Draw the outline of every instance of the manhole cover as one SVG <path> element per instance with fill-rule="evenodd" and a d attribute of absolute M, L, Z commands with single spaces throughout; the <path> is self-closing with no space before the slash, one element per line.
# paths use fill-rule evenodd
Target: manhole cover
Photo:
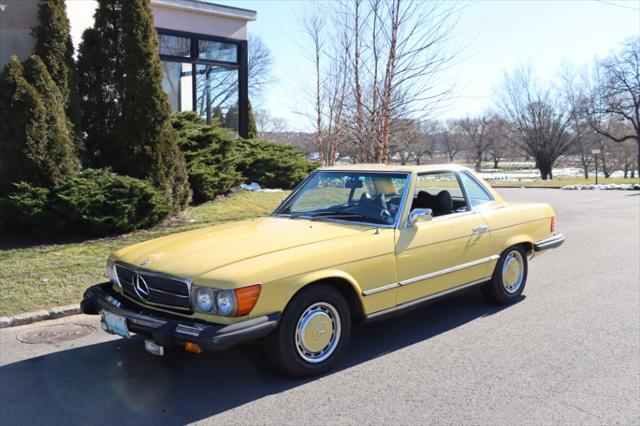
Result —
<path fill-rule="evenodd" d="M 81 338 L 92 334 L 95 330 L 95 328 L 88 325 L 80 324 L 60 324 L 41 327 L 36 329 L 27 331 L 17 336 L 17 339 L 21 342 L 31 344 L 51 344 L 65 342 Z"/>

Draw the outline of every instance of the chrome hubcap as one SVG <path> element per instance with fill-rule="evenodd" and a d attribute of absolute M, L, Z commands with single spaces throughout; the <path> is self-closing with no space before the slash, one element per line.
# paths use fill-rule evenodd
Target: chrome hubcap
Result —
<path fill-rule="evenodd" d="M 335 350 L 339 342 L 341 331 L 340 317 L 337 311 L 331 304 L 324 302 L 319 302 L 313 304 L 306 309 L 298 320 L 295 337 L 296 348 L 300 356 L 306 361 L 312 363 L 318 363 L 327 359 Z"/>
<path fill-rule="evenodd" d="M 524 259 L 519 251 L 514 250 L 507 254 L 502 267 L 502 279 L 503 285 L 506 291 L 511 294 L 515 293 L 518 291 L 522 284 L 524 276 Z"/>

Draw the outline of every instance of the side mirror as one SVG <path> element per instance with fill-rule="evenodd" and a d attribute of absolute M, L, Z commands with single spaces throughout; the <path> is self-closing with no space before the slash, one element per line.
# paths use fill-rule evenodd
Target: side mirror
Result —
<path fill-rule="evenodd" d="M 411 227 L 415 226 L 418 222 L 422 222 L 431 221 L 433 217 L 432 209 L 424 208 L 419 208 L 417 209 L 413 209 L 410 213 L 407 220 L 407 227 Z"/>

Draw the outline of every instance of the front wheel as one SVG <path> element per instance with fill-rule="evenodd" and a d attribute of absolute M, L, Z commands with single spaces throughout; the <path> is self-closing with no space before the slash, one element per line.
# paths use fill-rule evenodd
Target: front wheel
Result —
<path fill-rule="evenodd" d="M 482 293 L 489 302 L 503 305 L 510 304 L 517 300 L 523 292 L 526 282 L 528 271 L 528 264 L 526 254 L 521 246 L 514 246 L 504 251 L 500 257 L 493 274 L 491 281 L 482 287 Z"/>
<path fill-rule="evenodd" d="M 279 327 L 275 330 L 267 344 L 270 356 L 275 363 L 287 373 L 296 376 L 307 376 L 321 373 L 333 367 L 345 351 L 350 337 L 351 327 L 351 317 L 348 305 L 343 296 L 334 288 L 324 285 L 315 285 L 303 290 L 295 296 L 283 313 Z"/>

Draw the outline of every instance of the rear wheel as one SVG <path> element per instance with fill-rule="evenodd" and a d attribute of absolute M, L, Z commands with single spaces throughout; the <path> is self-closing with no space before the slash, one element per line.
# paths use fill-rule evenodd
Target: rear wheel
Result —
<path fill-rule="evenodd" d="M 307 376 L 321 373 L 333 367 L 344 353 L 350 337 L 351 325 L 351 317 L 348 305 L 343 296 L 334 288 L 324 285 L 314 285 L 298 293 L 289 304 L 283 314 L 278 328 L 271 336 L 270 340 L 267 344 L 271 359 L 283 370 L 287 373 L 296 376 Z"/>
<path fill-rule="evenodd" d="M 528 271 L 528 264 L 526 254 L 522 246 L 513 246 L 503 252 L 495 268 L 491 281 L 482 287 L 482 292 L 486 299 L 492 303 L 501 304 L 510 304 L 517 300 L 523 292 L 526 282 Z"/>

